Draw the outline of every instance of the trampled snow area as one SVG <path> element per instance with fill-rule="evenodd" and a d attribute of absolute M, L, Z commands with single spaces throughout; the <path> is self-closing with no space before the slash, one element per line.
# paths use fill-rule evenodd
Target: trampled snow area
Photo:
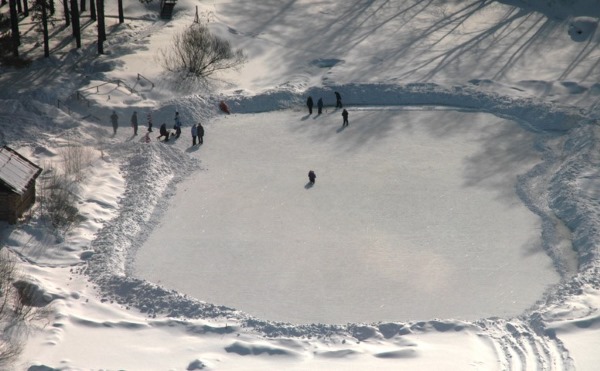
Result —
<path fill-rule="evenodd" d="M 52 29 L 51 58 L 43 59 L 33 26 L 22 20 L 22 55 L 35 61 L 25 70 L 0 69 L 0 140 L 47 169 L 61 165 L 63 148 L 80 143 L 92 153 L 92 162 L 75 189 L 82 222 L 67 232 L 52 231 L 36 207 L 17 225 L 2 224 L 2 251 L 19 258 L 19 267 L 41 295 L 51 315 L 25 330 L 21 326 L 3 334 L 23 342 L 23 352 L 11 370 L 330 370 L 334 369 L 493 370 L 593 370 L 597 368 L 599 290 L 599 127 L 598 9 L 594 1 L 385 1 L 331 2 L 207 1 L 179 0 L 171 21 L 159 20 L 157 3 L 126 2 L 124 24 L 118 24 L 115 4 L 106 4 L 109 30 L 104 56 L 96 56 L 95 23 L 86 26 L 82 49 L 76 49 L 69 30 L 58 24 Z M 247 52 L 248 62 L 239 70 L 220 73 L 208 81 L 185 80 L 164 71 L 156 57 L 175 34 L 193 23 L 197 8 L 212 30 Z M 165 144 L 156 140 L 156 130 L 144 141 L 146 114 L 151 114 L 155 130 L 163 121 L 171 126 L 177 110 L 185 123 L 182 137 Z M 333 91 L 339 91 L 350 114 L 350 125 L 342 131 L 340 112 L 333 109 Z M 205 144 L 192 148 L 189 129 L 197 121 L 206 127 Z M 304 103 L 308 96 L 325 99 L 326 112 L 308 116 Z M 109 117 L 114 109 L 121 119 L 117 135 L 112 135 Z M 128 121 L 135 110 L 142 126 L 134 137 Z M 234 114 L 225 116 L 217 107 L 224 99 Z M 316 185 L 307 185 L 309 169 L 317 171 Z"/>

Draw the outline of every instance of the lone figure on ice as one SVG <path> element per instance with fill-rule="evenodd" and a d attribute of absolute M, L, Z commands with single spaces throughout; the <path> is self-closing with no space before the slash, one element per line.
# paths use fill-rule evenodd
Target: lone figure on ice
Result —
<path fill-rule="evenodd" d="M 113 110 L 113 112 L 111 116 L 110 116 L 113 128 L 113 135 L 116 135 L 118 127 L 118 115 L 115 113 L 117 112 Z"/>
<path fill-rule="evenodd" d="M 151 112 L 149 112 L 148 111 L 147 116 L 148 132 L 152 132 L 153 131 L 152 129 L 153 125 L 152 121 Z"/>
<path fill-rule="evenodd" d="M 306 102 L 309 111 L 309 115 L 312 114 L 313 104 L 313 100 L 311 96 L 310 95 L 307 99 L 307 104 Z"/>
<path fill-rule="evenodd" d="M 342 114 L 343 119 L 343 123 L 342 127 L 347 127 L 348 125 L 348 111 L 345 109 L 343 109 Z"/>
<path fill-rule="evenodd" d="M 311 184 L 314 184 L 316 180 L 316 175 L 314 171 L 312 170 L 310 170 L 308 174 L 309 180 Z"/>
<path fill-rule="evenodd" d="M 137 112 L 138 111 L 134 111 L 132 116 L 131 119 L 131 125 L 133 129 L 134 133 L 134 136 L 137 136 L 138 127 Z"/>

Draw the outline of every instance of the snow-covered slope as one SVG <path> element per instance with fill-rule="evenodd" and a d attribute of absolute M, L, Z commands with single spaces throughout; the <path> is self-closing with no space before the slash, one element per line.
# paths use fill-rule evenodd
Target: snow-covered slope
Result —
<path fill-rule="evenodd" d="M 19 226 L 2 225 L 3 247 L 21 258 L 21 268 L 52 302 L 47 326 L 21 334 L 27 345 L 14 369 L 128 369 L 132 370 L 211 369 L 497 369 L 593 370 L 597 363 L 599 294 L 598 255 L 600 218 L 598 204 L 598 79 L 600 71 L 595 1 L 496 2 L 492 1 L 322 2 L 303 0 L 279 4 L 267 1 L 178 1 L 172 21 L 158 20 L 156 4 L 126 3 L 126 24 L 108 17 L 109 33 L 104 56 L 96 56 L 94 24 L 86 28 L 83 48 L 76 50 L 67 29 L 53 28 L 52 57 L 39 60 L 40 47 L 35 45 L 37 34 L 23 23 L 22 55 L 36 60 L 25 70 L 0 69 L 0 140 L 43 166 L 60 163 L 61 148 L 79 142 L 97 154 L 77 189 L 78 205 L 86 220 L 68 233 L 56 234 L 47 228 L 36 209 Z M 525 206 L 539 218 L 541 246 L 562 280 L 547 290 L 530 309 L 517 316 L 475 320 L 437 319 L 359 324 L 292 324 L 261 319 L 228 307 L 201 301 L 132 275 L 132 259 L 165 213 L 187 176 L 204 169 L 202 149 L 191 149 L 187 134 L 191 122 L 202 121 L 209 128 L 219 123 L 217 102 L 225 99 L 235 114 L 219 120 L 233 120 L 243 114 L 303 108 L 306 96 L 324 96 L 329 107 L 335 90 L 342 92 L 346 107 L 376 107 L 383 110 L 400 106 L 443 106 L 465 111 L 479 111 L 514 121 L 531 133 L 542 160 L 517 180 L 516 192 Z M 247 52 L 250 61 L 239 70 L 227 72 L 205 82 L 182 80 L 163 71 L 156 56 L 174 34 L 193 23 L 196 6 L 213 31 Z M 142 119 L 151 113 L 155 129 L 162 121 L 171 124 L 176 110 L 186 119 L 183 139 L 169 145 L 133 136 L 128 124 L 134 109 Z M 108 116 L 117 110 L 121 125 L 116 136 L 112 136 Z M 189 276 L 176 263 L 167 268 L 180 272 L 182 281 Z M 107 4 L 107 15 L 116 15 L 116 5 Z"/>

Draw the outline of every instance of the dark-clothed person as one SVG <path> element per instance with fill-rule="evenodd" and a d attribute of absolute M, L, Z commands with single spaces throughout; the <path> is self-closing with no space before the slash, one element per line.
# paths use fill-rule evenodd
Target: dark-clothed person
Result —
<path fill-rule="evenodd" d="M 168 132 L 166 127 L 166 123 L 163 123 L 160 127 L 159 131 L 160 135 L 156 138 L 160 140 L 160 138 L 164 136 L 165 138 L 165 140 L 163 141 L 167 142 L 169 138 L 169 132 Z"/>
<path fill-rule="evenodd" d="M 137 113 L 135 110 L 131 118 L 131 125 L 134 131 L 134 136 L 136 136 L 137 135 L 138 127 Z"/>
<path fill-rule="evenodd" d="M 196 123 L 194 124 L 191 129 L 191 133 L 193 141 L 193 146 L 197 145 L 196 144 L 196 140 L 198 132 Z"/>
<path fill-rule="evenodd" d="M 307 104 L 306 102 L 309 112 L 309 114 L 312 114 L 313 104 L 313 100 L 311 96 L 310 95 L 307 99 Z"/>
<path fill-rule="evenodd" d="M 334 93 L 336 97 L 336 108 L 342 108 L 342 104 L 341 97 L 340 93 L 336 91 Z"/>
<path fill-rule="evenodd" d="M 203 137 L 205 132 L 203 127 L 201 123 L 198 123 L 197 130 L 197 132 L 199 144 L 203 144 Z"/>
<path fill-rule="evenodd" d="M 345 109 L 344 108 L 342 113 L 343 121 L 343 127 L 347 127 L 348 125 L 348 115 L 349 115 L 347 110 Z"/>
<path fill-rule="evenodd" d="M 117 133 L 118 125 L 118 116 L 114 110 L 111 116 L 110 116 L 113 128 L 113 134 L 115 134 Z"/>

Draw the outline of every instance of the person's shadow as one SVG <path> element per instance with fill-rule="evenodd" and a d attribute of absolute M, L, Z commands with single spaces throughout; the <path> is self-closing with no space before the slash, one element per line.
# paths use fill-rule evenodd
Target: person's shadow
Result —
<path fill-rule="evenodd" d="M 192 147 L 188 147 L 186 150 L 187 153 L 195 152 L 199 150 L 200 148 L 200 146 L 190 146 Z"/>
<path fill-rule="evenodd" d="M 300 119 L 302 120 L 300 121 L 306 121 L 311 115 L 312 114 L 308 114 Z"/>
<path fill-rule="evenodd" d="M 311 189 L 314 185 L 314 183 L 309 181 L 304 187 L 304 188 L 308 190 L 309 189 Z"/>
<path fill-rule="evenodd" d="M 347 126 L 343 126 L 337 129 L 337 133 L 339 133 L 343 131 L 346 127 Z"/>

